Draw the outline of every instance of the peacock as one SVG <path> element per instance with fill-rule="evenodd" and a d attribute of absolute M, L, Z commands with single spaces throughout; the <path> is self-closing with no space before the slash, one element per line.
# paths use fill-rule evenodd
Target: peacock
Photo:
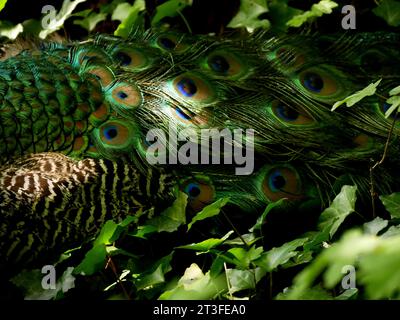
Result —
<path fill-rule="evenodd" d="M 187 196 L 187 214 L 194 214 L 224 196 L 244 214 L 261 210 L 268 204 L 284 198 L 278 209 L 305 212 L 326 207 L 344 184 L 355 184 L 362 200 L 370 204 L 371 176 L 376 182 L 374 193 L 383 195 L 400 189 L 397 178 L 400 126 L 395 113 L 386 119 L 385 112 L 391 107 L 386 101 L 390 90 L 399 84 L 398 46 L 400 35 L 396 33 L 366 33 L 334 35 L 299 34 L 276 37 L 267 32 L 256 32 L 252 36 L 232 35 L 190 35 L 163 28 L 146 30 L 137 27 L 126 39 L 100 34 L 83 42 L 53 41 L 37 43 L 22 42 L 8 49 L 0 64 L 0 266 L 6 268 L 36 263 L 49 253 L 58 254 L 98 232 L 105 220 L 120 220 L 130 215 L 144 220 L 170 205 L 180 192 Z M 381 78 L 377 94 L 363 99 L 352 108 L 342 107 L 332 113 L 332 105 Z M 232 161 L 232 152 L 254 163 L 248 172 L 237 174 L 238 164 Z M 184 137 L 171 144 L 171 127 Z M 370 167 L 384 155 L 386 160 L 371 172 Z M 203 136 L 206 131 L 214 142 L 220 142 L 219 149 Z M 149 154 L 165 162 L 149 162 Z M 178 155 L 178 161 L 172 161 L 170 155 Z M 239 134 L 233 139 L 229 139 L 232 132 Z"/>

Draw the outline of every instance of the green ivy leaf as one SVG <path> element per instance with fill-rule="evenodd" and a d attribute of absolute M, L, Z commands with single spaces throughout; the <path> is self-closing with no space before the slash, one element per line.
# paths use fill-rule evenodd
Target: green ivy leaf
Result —
<path fill-rule="evenodd" d="M 357 103 L 364 98 L 368 96 L 371 96 L 375 94 L 377 86 L 379 85 L 382 79 L 380 79 L 374 83 L 369 84 L 368 86 L 361 90 L 351 95 L 340 101 L 335 102 L 331 110 L 332 111 L 336 110 L 339 106 L 345 103 L 347 107 L 350 107 Z"/>
<path fill-rule="evenodd" d="M 156 7 L 156 12 L 154 16 L 151 21 L 151 25 L 154 26 L 158 24 L 163 18 L 168 17 L 174 17 L 179 14 L 179 12 L 183 10 L 185 7 L 193 5 L 192 4 L 192 0 L 169 0 Z"/>
<path fill-rule="evenodd" d="M 361 258 L 359 264 L 359 271 L 357 274 L 360 282 L 364 284 L 367 295 L 370 299 L 379 299 L 390 298 L 394 296 L 394 294 L 400 292 L 400 237 L 390 238 L 384 240 L 379 247 L 379 250 L 372 251 L 372 253 Z"/>
<path fill-rule="evenodd" d="M 262 253 L 263 253 L 263 249 L 262 247 L 258 247 L 252 246 L 251 248 L 247 250 L 243 248 L 238 247 L 229 249 L 225 254 L 221 255 L 227 262 L 235 264 L 238 267 L 242 269 L 248 269 L 250 265 L 250 263 L 260 258 Z"/>
<path fill-rule="evenodd" d="M 41 273 L 41 271 L 37 269 L 22 272 L 17 275 L 11 279 L 11 282 L 21 289 L 25 295 L 25 300 L 48 300 L 55 299 L 59 296 L 63 296 L 64 293 L 75 287 L 75 278 L 72 274 L 74 268 L 68 267 L 64 272 L 61 277 L 57 280 L 55 289 L 44 289 L 42 286 L 42 280 L 45 275 Z"/>
<path fill-rule="evenodd" d="M 229 237 L 233 232 L 234 231 L 229 231 L 225 236 L 219 239 L 213 238 L 208 239 L 198 243 L 194 243 L 177 247 L 178 248 L 184 249 L 188 249 L 203 252 L 207 252 L 211 249 L 216 247 L 222 244 L 225 240 L 229 238 Z"/>
<path fill-rule="evenodd" d="M 107 14 L 103 13 L 98 13 L 92 12 L 92 13 L 83 19 L 79 20 L 75 20 L 73 23 L 77 25 L 79 25 L 85 29 L 89 32 L 93 30 L 99 22 L 106 20 L 107 16 Z"/>
<path fill-rule="evenodd" d="M 190 267 L 186 269 L 184 275 L 179 280 L 176 286 L 171 289 L 164 292 L 159 298 L 159 300 L 209 300 L 214 298 L 223 292 L 227 290 L 225 275 L 222 274 L 215 278 L 211 277 L 208 271 L 205 275 L 197 264 L 193 263 Z"/>
<path fill-rule="evenodd" d="M 359 230 L 348 230 L 339 241 L 325 250 L 313 260 L 311 264 L 301 271 L 294 279 L 293 285 L 288 296 L 289 299 L 298 299 L 310 289 L 317 278 L 326 270 L 323 276 L 324 286 L 327 288 L 333 288 L 343 277 L 342 268 L 346 265 L 356 265 L 356 262 L 359 261 L 360 257 L 375 251 L 382 240 L 376 236 L 364 234 Z"/>
<path fill-rule="evenodd" d="M 130 233 L 128 234 L 131 236 L 140 238 L 144 239 L 148 239 L 148 235 L 149 235 L 158 231 L 157 227 L 150 225 L 146 225 L 142 226 L 138 226 L 137 229 Z"/>
<path fill-rule="evenodd" d="M 388 238 L 396 236 L 400 236 L 400 226 L 391 226 L 388 230 L 381 235 L 381 238 Z"/>
<path fill-rule="evenodd" d="M 382 18 L 391 26 L 396 27 L 400 26 L 400 4 L 398 1 L 392 0 L 382 0 L 379 5 L 379 6 L 373 9 L 372 12 L 377 16 Z"/>
<path fill-rule="evenodd" d="M 153 288 L 161 284 L 165 283 L 165 274 L 172 270 L 171 263 L 173 255 L 172 251 L 170 254 L 162 258 L 157 261 L 150 267 L 148 271 L 139 275 L 134 281 L 137 290 L 148 290 Z"/>
<path fill-rule="evenodd" d="M 94 245 L 93 248 L 87 252 L 82 262 L 75 268 L 73 273 L 76 274 L 87 275 L 91 275 L 95 273 L 104 268 L 106 260 L 107 254 L 106 246 L 103 244 Z"/>
<path fill-rule="evenodd" d="M 299 27 L 305 23 L 306 22 L 316 18 L 320 17 L 324 14 L 329 14 L 331 13 L 333 8 L 337 7 L 339 5 L 335 2 L 330 0 L 322 0 L 318 3 L 312 5 L 311 10 L 307 11 L 295 16 L 287 22 L 287 26 L 294 27 Z"/>
<path fill-rule="evenodd" d="M 5 6 L 7 2 L 7 0 L 0 0 L 0 11 L 3 10 L 3 9 Z"/>
<path fill-rule="evenodd" d="M 94 246 L 99 245 L 108 245 L 112 243 L 110 240 L 114 234 L 117 229 L 118 225 L 113 221 L 112 220 L 108 220 L 103 226 L 98 236 L 94 242 Z"/>
<path fill-rule="evenodd" d="M 272 29 L 282 31 L 280 32 L 285 32 L 288 27 L 287 22 L 293 18 L 293 17 L 302 13 L 302 11 L 291 7 L 287 4 L 288 0 L 271 0 L 268 2 L 269 12 L 269 19 L 271 22 Z"/>
<path fill-rule="evenodd" d="M 230 286 L 229 291 L 230 295 L 240 291 L 250 289 L 255 289 L 256 283 L 256 279 L 254 270 L 245 270 L 231 269 L 227 269 L 226 271 L 226 275 L 228 279 Z"/>
<path fill-rule="evenodd" d="M 145 1 L 143 0 L 136 0 L 132 7 L 130 8 L 129 12 L 126 16 L 126 17 L 120 24 L 117 28 L 114 33 L 115 36 L 119 36 L 125 39 L 127 38 L 129 34 L 132 30 L 134 26 L 138 22 L 140 13 L 145 10 L 146 6 L 145 5 Z"/>
<path fill-rule="evenodd" d="M 5 37 L 11 40 L 13 40 L 17 38 L 19 34 L 23 32 L 24 30 L 24 28 L 22 24 L 20 23 L 16 25 L 12 25 L 11 23 L 3 21 L 0 21 L 0 35 L 1 37 Z"/>
<path fill-rule="evenodd" d="M 155 227 L 158 232 L 166 231 L 167 232 L 173 232 L 177 230 L 182 224 L 186 223 L 186 214 L 187 196 L 184 192 L 179 192 L 176 199 L 173 203 L 171 207 L 168 208 L 164 211 L 158 216 L 153 218 L 147 222 L 147 224 Z"/>
<path fill-rule="evenodd" d="M 392 218 L 400 218 L 400 194 L 398 191 L 397 193 L 393 193 L 389 195 L 383 195 L 379 197 L 386 209 L 390 214 Z"/>
<path fill-rule="evenodd" d="M 329 234 L 331 239 L 345 219 L 350 213 L 354 212 L 356 199 L 356 193 L 357 187 L 346 185 L 342 187 L 341 191 L 335 198 L 330 206 L 323 211 L 320 217 L 318 227 L 321 231 L 325 230 L 329 230 Z"/>
<path fill-rule="evenodd" d="M 373 220 L 363 225 L 364 229 L 364 232 L 367 234 L 376 235 L 382 230 L 387 227 L 388 223 L 388 221 L 383 219 L 379 217 L 378 217 Z"/>
<path fill-rule="evenodd" d="M 268 204 L 262 215 L 258 218 L 256 223 L 253 227 L 248 230 L 251 232 L 255 232 L 253 231 L 257 230 L 261 229 L 262 225 L 265 220 L 265 219 L 268 214 L 273 208 L 281 206 L 285 199 L 280 199 L 280 200 Z"/>
<path fill-rule="evenodd" d="M 344 291 L 343 293 L 338 296 L 333 299 L 335 300 L 351 300 L 356 299 L 357 296 L 359 291 L 357 288 L 352 288 Z"/>
<path fill-rule="evenodd" d="M 399 95 L 400 93 L 400 86 L 398 86 L 394 88 L 389 91 L 389 95 L 392 96 Z"/>
<path fill-rule="evenodd" d="M 331 294 L 326 290 L 324 289 L 319 285 L 318 285 L 311 288 L 310 288 L 306 291 L 302 292 L 302 294 L 298 296 L 297 300 L 332 300 L 333 298 Z M 276 299 L 279 300 L 291 300 L 290 295 L 291 294 L 289 290 L 286 291 L 277 295 Z"/>
<path fill-rule="evenodd" d="M 277 267 L 286 263 L 293 257 L 299 254 L 298 253 L 297 248 L 305 244 L 308 238 L 303 238 L 299 239 L 296 239 L 287 243 L 286 243 L 279 247 L 274 248 L 262 254 L 260 258 L 254 262 L 256 265 L 261 267 L 268 272 L 274 271 Z"/>
<path fill-rule="evenodd" d="M 118 4 L 112 13 L 111 19 L 114 20 L 123 21 L 128 18 L 130 13 L 132 9 L 132 5 L 131 4 L 127 2 L 123 2 L 123 3 Z"/>
<path fill-rule="evenodd" d="M 235 28 L 246 28 L 248 32 L 252 33 L 255 29 L 259 28 L 268 29 L 270 26 L 270 22 L 265 19 L 260 20 L 259 17 L 262 13 L 268 12 L 267 0 L 241 0 L 240 8 L 238 12 L 229 23 L 226 27 Z"/>
<path fill-rule="evenodd" d="M 388 118 L 392 113 L 397 112 L 400 110 L 400 96 L 393 96 L 389 98 L 385 101 L 390 105 L 391 105 L 389 109 L 385 112 L 385 117 Z"/>
<path fill-rule="evenodd" d="M 207 218 L 214 217 L 212 216 L 218 215 L 222 207 L 223 207 L 228 203 L 230 199 L 228 198 L 221 198 L 209 205 L 204 208 L 198 213 L 194 216 L 192 220 L 188 225 L 188 232 L 192 226 L 195 222 L 203 220 Z"/>
<path fill-rule="evenodd" d="M 241 237 L 237 237 L 233 239 L 224 241 L 224 244 L 229 245 L 245 245 L 243 241 L 244 240 L 247 245 L 250 246 L 262 238 L 263 237 L 255 237 L 254 233 L 248 233 L 246 234 L 242 234 Z"/>

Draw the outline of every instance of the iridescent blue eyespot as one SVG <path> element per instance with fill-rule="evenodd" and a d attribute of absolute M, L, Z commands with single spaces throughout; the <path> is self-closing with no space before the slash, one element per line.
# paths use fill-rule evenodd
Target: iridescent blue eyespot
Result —
<path fill-rule="evenodd" d="M 112 125 L 111 126 L 104 128 L 103 132 L 104 136 L 107 140 L 113 140 L 118 134 L 118 130 L 116 126 Z"/>
<path fill-rule="evenodd" d="M 184 191 L 191 199 L 195 198 L 199 196 L 201 192 L 200 186 L 196 183 L 189 183 L 186 187 Z"/>
<path fill-rule="evenodd" d="M 132 60 L 132 58 L 127 54 L 123 52 L 118 52 L 115 57 L 120 63 L 121 66 L 129 66 L 131 64 Z"/>
<path fill-rule="evenodd" d="M 298 119 L 300 114 L 295 110 L 284 105 L 278 105 L 276 108 L 276 112 L 277 116 L 283 120 L 290 122 L 295 121 Z"/>
<path fill-rule="evenodd" d="M 319 93 L 323 88 L 324 86 L 324 82 L 320 75 L 317 74 L 313 72 L 307 72 L 304 76 L 304 86 L 309 90 L 313 92 Z"/>
<path fill-rule="evenodd" d="M 286 184 L 286 180 L 285 178 L 279 169 L 276 169 L 271 172 L 269 176 L 268 184 L 272 192 L 276 192 L 280 191 L 284 188 Z"/>
<path fill-rule="evenodd" d="M 118 97 L 123 100 L 124 98 L 125 100 L 128 96 L 128 94 L 127 94 L 123 91 L 119 91 L 117 94 Z"/>
<path fill-rule="evenodd" d="M 164 49 L 171 50 L 175 48 L 176 47 L 176 43 L 172 40 L 166 37 L 162 37 L 158 39 L 159 43 Z"/>
<path fill-rule="evenodd" d="M 197 91 L 197 88 L 195 83 L 192 79 L 188 78 L 183 78 L 177 83 L 177 87 L 181 94 L 182 94 L 187 97 L 191 97 L 195 95 Z"/>
<path fill-rule="evenodd" d="M 222 56 L 218 55 L 213 55 L 209 60 L 209 65 L 213 71 L 223 74 L 227 73 L 229 70 L 230 66 L 227 60 Z"/>

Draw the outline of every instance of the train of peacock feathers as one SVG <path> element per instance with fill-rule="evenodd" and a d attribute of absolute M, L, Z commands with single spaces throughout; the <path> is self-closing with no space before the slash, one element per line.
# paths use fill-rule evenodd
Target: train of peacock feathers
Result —
<path fill-rule="evenodd" d="M 140 214 L 150 216 L 171 204 L 179 192 L 187 194 L 187 212 L 194 213 L 224 196 L 245 213 L 264 209 L 267 204 L 285 198 L 280 210 L 293 208 L 302 211 L 326 207 L 344 184 L 357 185 L 361 199 L 370 204 L 370 166 L 385 155 L 385 161 L 373 171 L 376 194 L 386 194 L 400 189 L 397 178 L 400 128 L 395 121 L 396 113 L 385 119 L 387 93 L 399 84 L 398 34 L 382 33 L 329 35 L 301 34 L 279 38 L 261 32 L 245 37 L 192 36 L 168 30 L 137 30 L 126 40 L 102 34 L 83 42 L 46 42 L 39 45 L 21 44 L 12 48 L 0 63 L 0 261 L 2 267 L 24 266 L 49 253 L 58 254 L 95 234 L 107 219 L 120 220 L 129 215 Z M 189 159 L 198 159 L 207 151 L 209 164 L 192 161 L 169 163 L 167 155 L 180 153 L 182 159 L 195 149 L 185 148 L 185 138 L 173 146 L 163 138 L 148 140 L 148 132 L 155 129 L 169 137 L 171 126 L 179 132 L 189 132 L 191 147 L 198 145 L 199 152 Z M 340 108 L 332 113 L 332 104 L 380 79 L 377 94 L 363 99 L 353 108 Z M 249 174 L 237 174 L 235 163 L 223 162 L 230 150 L 253 156 L 254 168 Z M 200 138 L 204 129 L 229 146 L 214 160 L 214 146 Z M 252 130 L 252 135 L 243 134 L 237 142 L 219 135 L 226 128 L 230 132 Z M 152 154 L 166 160 L 166 164 L 151 164 L 146 156 L 154 145 L 160 147 Z"/>

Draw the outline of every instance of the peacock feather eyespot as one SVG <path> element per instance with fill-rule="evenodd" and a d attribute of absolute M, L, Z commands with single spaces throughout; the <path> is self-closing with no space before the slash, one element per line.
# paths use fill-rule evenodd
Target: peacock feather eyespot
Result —
<path fill-rule="evenodd" d="M 304 56 L 296 51 L 296 49 L 290 46 L 286 45 L 280 47 L 274 51 L 271 51 L 271 52 L 267 54 L 267 58 L 271 61 L 275 63 L 278 63 L 281 67 L 285 68 L 289 68 L 289 70 L 293 70 L 293 68 L 297 69 L 299 68 L 304 64 L 305 60 Z"/>
<path fill-rule="evenodd" d="M 309 125 L 315 123 L 315 122 L 310 116 L 295 109 L 290 107 L 278 100 L 274 100 L 271 104 L 271 109 L 273 114 L 282 122 L 286 124 L 295 125 Z"/>
<path fill-rule="evenodd" d="M 116 60 L 119 61 L 120 65 L 124 67 L 125 67 L 129 66 L 132 62 L 132 58 L 127 53 L 123 52 L 117 52 L 115 55 Z"/>
<path fill-rule="evenodd" d="M 167 37 L 160 37 L 158 40 L 159 45 L 165 49 L 167 50 L 171 50 L 175 49 L 176 45 L 176 42 L 173 40 Z"/>
<path fill-rule="evenodd" d="M 118 61 L 120 66 L 127 69 L 134 71 L 141 71 L 149 67 L 149 59 L 142 50 L 138 49 L 122 47 L 117 47 L 112 53 L 113 57 Z"/>
<path fill-rule="evenodd" d="M 129 95 L 125 92 L 121 90 L 122 91 L 117 91 L 117 95 L 119 99 L 120 98 L 122 100 L 126 99 L 128 96 Z"/>
<path fill-rule="evenodd" d="M 207 65 L 210 70 L 214 72 L 216 76 L 231 77 L 236 78 L 241 77 L 247 74 L 248 68 L 245 62 L 237 55 L 231 52 L 223 50 L 217 50 L 209 55 L 207 59 Z"/>
<path fill-rule="evenodd" d="M 201 193 L 201 186 L 197 183 L 189 183 L 185 188 L 185 193 L 187 194 L 190 199 L 194 199 L 198 197 Z"/>
<path fill-rule="evenodd" d="M 174 93 L 186 102 L 201 103 L 207 104 L 213 102 L 215 99 L 215 93 L 211 86 L 211 84 L 200 76 L 190 73 L 185 73 L 175 78 L 172 82 L 172 86 Z"/>
<path fill-rule="evenodd" d="M 103 88 L 104 88 L 110 85 L 114 80 L 115 79 L 114 74 L 107 66 L 93 66 L 85 69 L 84 72 L 93 75 L 100 83 L 102 87 Z"/>
<path fill-rule="evenodd" d="M 196 94 L 197 90 L 197 87 L 193 80 L 189 78 L 183 77 L 177 82 L 176 86 L 180 93 L 185 96 L 187 97 L 191 97 Z"/>
<path fill-rule="evenodd" d="M 305 87 L 309 90 L 313 92 L 320 93 L 324 86 L 324 82 L 322 78 L 319 74 L 312 72 L 308 72 L 303 75 L 303 83 Z"/>
<path fill-rule="evenodd" d="M 303 197 L 300 178 L 296 170 L 291 167 L 282 165 L 279 165 L 268 168 L 267 170 L 262 171 L 262 190 L 267 199 L 271 201 L 276 201 L 283 198 L 286 198 L 290 200 L 298 200 Z"/>
<path fill-rule="evenodd" d="M 98 48 L 92 47 L 88 47 L 90 48 L 81 48 L 77 50 L 76 56 L 74 60 L 75 61 L 74 65 L 82 65 L 86 62 L 92 61 L 95 62 L 101 62 L 107 64 L 111 63 L 110 59 L 105 52 Z"/>
<path fill-rule="evenodd" d="M 317 97 L 328 97 L 337 95 L 340 91 L 341 87 L 338 82 L 338 81 L 334 75 L 320 68 L 310 68 L 299 73 L 299 78 L 301 86 L 304 88 L 310 93 Z"/>
<path fill-rule="evenodd" d="M 356 149 L 365 150 L 370 150 L 375 146 L 374 139 L 370 136 L 364 133 L 359 133 L 353 140 L 353 142 Z"/>
<path fill-rule="evenodd" d="M 193 211 L 197 212 L 203 209 L 207 205 L 214 201 L 215 195 L 215 191 L 214 187 L 210 181 L 205 177 L 201 176 L 197 176 L 186 180 L 181 183 L 180 190 L 185 193 L 188 197 L 188 205 Z"/>
<path fill-rule="evenodd" d="M 136 143 L 137 137 L 137 129 L 134 123 L 129 123 L 121 119 L 114 119 L 106 122 L 101 125 L 93 130 L 93 140 L 95 143 L 95 147 L 99 146 L 103 149 L 124 150 Z"/>
<path fill-rule="evenodd" d="M 155 45 L 159 48 L 163 50 L 171 52 L 172 51 L 176 53 L 180 53 L 184 52 L 189 48 L 190 48 L 189 44 L 187 43 L 182 35 L 179 35 L 171 32 L 169 33 L 164 33 L 159 36 L 156 40 Z"/>
<path fill-rule="evenodd" d="M 141 105 L 143 101 L 143 97 L 141 92 L 139 88 L 135 85 L 130 83 L 124 82 L 117 82 L 113 86 L 107 90 L 106 95 L 107 100 L 120 111 L 126 110 L 124 111 L 134 110 Z"/>
<path fill-rule="evenodd" d="M 221 55 L 215 54 L 208 58 L 208 64 L 211 69 L 217 73 L 224 75 L 226 75 L 228 72 L 230 68 L 229 62 Z"/>
<path fill-rule="evenodd" d="M 359 57 L 359 63 L 361 68 L 367 72 L 380 73 L 386 73 L 391 71 L 391 66 L 393 65 L 392 60 L 389 56 L 384 54 L 382 51 L 375 49 L 370 49 L 365 52 Z"/>
<path fill-rule="evenodd" d="M 118 128 L 114 125 L 109 125 L 104 128 L 103 129 L 103 134 L 106 140 L 111 141 L 117 137 L 118 135 Z"/>

